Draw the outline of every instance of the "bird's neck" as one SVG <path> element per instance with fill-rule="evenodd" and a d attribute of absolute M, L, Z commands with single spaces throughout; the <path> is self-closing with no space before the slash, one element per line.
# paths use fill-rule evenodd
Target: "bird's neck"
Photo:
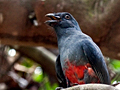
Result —
<path fill-rule="evenodd" d="M 57 28 L 56 30 L 55 28 L 56 35 L 57 33 L 58 46 L 58 47 L 62 47 L 64 43 L 64 41 L 68 39 L 69 38 L 73 39 L 71 38 L 73 37 L 71 36 L 76 35 L 80 34 L 78 35 L 83 34 L 81 30 L 77 30 L 74 28 L 66 28 L 62 29 L 64 28 L 60 29 L 62 28 Z"/>
<path fill-rule="evenodd" d="M 73 28 L 75 27 L 71 28 L 64 28 L 56 27 L 58 28 L 54 28 L 57 35 L 57 38 L 58 40 L 64 37 L 64 38 L 69 37 L 69 36 L 74 34 L 74 35 L 78 33 L 82 33 L 81 29 L 79 28 Z"/>

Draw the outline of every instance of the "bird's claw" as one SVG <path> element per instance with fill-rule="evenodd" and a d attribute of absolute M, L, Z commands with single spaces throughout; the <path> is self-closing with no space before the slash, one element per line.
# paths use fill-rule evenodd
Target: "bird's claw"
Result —
<path fill-rule="evenodd" d="M 63 89 L 63 87 L 58 87 L 54 90 L 59 90 Z"/>

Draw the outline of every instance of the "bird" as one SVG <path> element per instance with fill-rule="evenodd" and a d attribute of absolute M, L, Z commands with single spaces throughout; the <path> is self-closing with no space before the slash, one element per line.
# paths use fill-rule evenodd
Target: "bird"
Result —
<path fill-rule="evenodd" d="M 81 31 L 81 29 L 77 21 L 76 20 L 70 13 L 66 12 L 58 12 L 56 13 L 49 13 L 44 16 L 51 18 L 50 19 L 50 20 L 45 21 L 46 24 L 54 28 L 55 32 L 56 32 L 59 54 L 56 60 L 56 66 L 55 64 L 56 72 L 57 76 L 59 81 L 65 85 L 65 87 L 70 87 L 76 85 L 86 84 L 91 83 L 99 83 L 106 84 L 110 85 L 111 83 L 110 76 L 108 71 L 107 66 L 105 62 L 104 57 L 100 49 L 97 45 L 92 39 L 91 37 Z"/>

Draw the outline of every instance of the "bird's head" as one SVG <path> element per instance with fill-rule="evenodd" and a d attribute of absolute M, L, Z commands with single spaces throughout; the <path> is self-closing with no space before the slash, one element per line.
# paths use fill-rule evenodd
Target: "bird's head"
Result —
<path fill-rule="evenodd" d="M 46 14 L 46 17 L 49 17 L 53 20 L 48 20 L 44 23 L 46 23 L 50 26 L 54 27 L 55 28 L 63 28 L 61 29 L 68 28 L 76 28 L 76 30 L 80 30 L 79 26 L 77 22 L 71 14 L 67 12 L 61 12 L 57 13 L 52 13 Z"/>

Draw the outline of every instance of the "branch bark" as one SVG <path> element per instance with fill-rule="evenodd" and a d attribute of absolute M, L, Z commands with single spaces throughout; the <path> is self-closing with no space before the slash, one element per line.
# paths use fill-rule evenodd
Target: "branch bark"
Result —
<path fill-rule="evenodd" d="M 120 89 L 114 87 L 110 85 L 100 84 L 85 84 L 83 85 L 79 85 L 68 88 L 64 89 L 60 89 L 63 90 L 120 90 Z"/>
<path fill-rule="evenodd" d="M 56 77 L 55 70 L 55 62 L 57 57 L 53 54 L 44 48 L 42 47 L 34 47 L 36 48 L 30 47 L 26 47 L 20 46 L 22 47 L 14 47 L 15 49 L 21 53 L 21 55 L 25 56 L 26 57 L 30 58 L 36 62 L 40 64 L 43 70 L 48 73 L 52 76 Z"/>

